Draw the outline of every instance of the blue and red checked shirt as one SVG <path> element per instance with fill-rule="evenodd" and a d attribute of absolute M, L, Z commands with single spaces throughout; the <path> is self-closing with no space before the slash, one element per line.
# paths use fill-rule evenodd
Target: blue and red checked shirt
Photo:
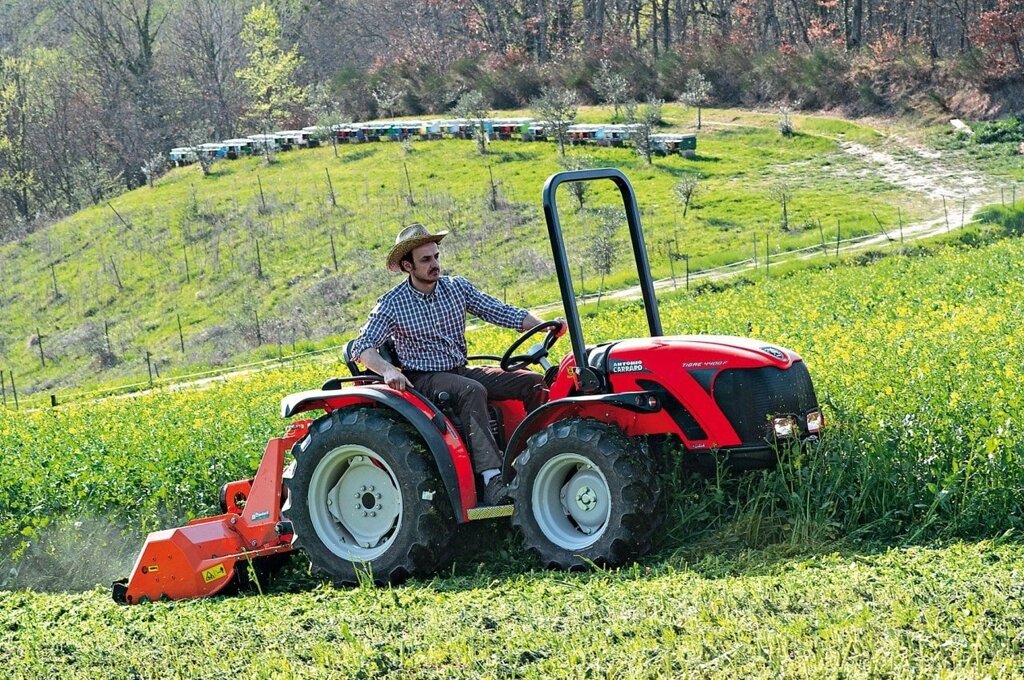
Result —
<path fill-rule="evenodd" d="M 509 305 L 481 292 L 463 277 L 442 276 L 438 280 L 433 293 L 425 294 L 415 289 L 407 279 L 380 297 L 351 349 L 352 356 L 357 358 L 367 349 L 380 347 L 389 338 L 393 338 L 398 359 L 405 369 L 422 371 L 447 371 L 467 364 L 467 349 L 465 337 L 466 315 L 467 311 L 492 324 L 519 330 L 528 313 L 527 310 Z"/>

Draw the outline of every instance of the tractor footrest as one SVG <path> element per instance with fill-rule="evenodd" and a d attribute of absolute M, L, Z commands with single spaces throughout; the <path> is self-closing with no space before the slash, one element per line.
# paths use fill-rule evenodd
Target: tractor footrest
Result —
<path fill-rule="evenodd" d="M 510 517 L 513 513 L 513 505 L 503 505 L 499 506 L 483 506 L 469 509 L 467 512 L 469 520 L 471 521 L 504 517 Z"/>

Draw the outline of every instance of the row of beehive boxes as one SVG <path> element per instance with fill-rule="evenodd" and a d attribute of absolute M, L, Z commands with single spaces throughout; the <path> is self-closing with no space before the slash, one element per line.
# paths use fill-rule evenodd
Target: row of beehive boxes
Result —
<path fill-rule="evenodd" d="M 175 147 L 168 156 L 175 165 L 185 165 L 196 161 L 199 154 L 211 159 L 225 158 L 230 159 L 272 151 L 286 151 L 295 148 L 315 147 L 334 136 L 338 143 L 358 143 L 378 141 L 431 140 L 446 138 L 472 139 L 481 125 L 488 138 L 502 140 L 543 141 L 553 138 L 550 124 L 527 118 L 508 119 L 407 121 L 381 121 L 335 125 L 330 127 L 311 126 L 296 130 L 287 130 L 207 143 L 191 147 Z M 578 124 L 568 127 L 567 141 L 574 145 L 623 146 L 629 142 L 636 126 L 625 124 Z M 653 152 L 663 155 L 676 154 L 692 157 L 696 149 L 696 134 L 651 134 Z"/>

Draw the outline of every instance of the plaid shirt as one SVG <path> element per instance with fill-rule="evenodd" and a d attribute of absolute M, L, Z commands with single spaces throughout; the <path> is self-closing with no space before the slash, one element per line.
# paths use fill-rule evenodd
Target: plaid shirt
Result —
<path fill-rule="evenodd" d="M 380 297 L 352 347 L 352 356 L 357 358 L 367 349 L 380 347 L 391 337 L 394 341 L 398 359 L 405 369 L 420 371 L 447 371 L 467 364 L 467 348 L 465 338 L 466 315 L 467 311 L 492 324 L 519 330 L 527 314 L 526 310 L 509 305 L 481 292 L 463 277 L 441 276 L 431 294 L 425 294 L 415 289 L 407 279 Z"/>

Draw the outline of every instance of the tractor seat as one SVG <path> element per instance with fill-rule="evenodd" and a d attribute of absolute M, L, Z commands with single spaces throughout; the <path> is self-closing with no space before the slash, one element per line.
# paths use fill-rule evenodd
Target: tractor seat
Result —
<path fill-rule="evenodd" d="M 368 369 L 360 368 L 356 361 L 357 357 L 353 357 L 351 350 L 356 338 L 352 338 L 344 347 L 342 351 L 342 358 L 351 375 L 355 377 L 380 378 L 378 374 Z M 377 350 L 384 359 L 395 366 L 401 368 L 393 340 L 389 339 Z M 340 389 L 343 383 L 340 378 L 335 377 L 327 380 L 320 389 L 327 390 L 333 390 Z"/>

